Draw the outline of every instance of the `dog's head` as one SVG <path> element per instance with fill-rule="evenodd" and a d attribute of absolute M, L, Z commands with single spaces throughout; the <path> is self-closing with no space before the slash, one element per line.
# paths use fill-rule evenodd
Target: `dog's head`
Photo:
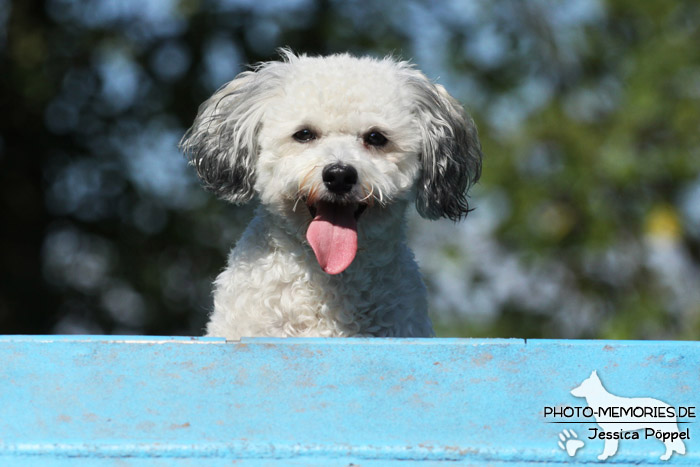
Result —
<path fill-rule="evenodd" d="M 434 84 L 410 64 L 392 59 L 356 58 L 345 54 L 322 57 L 297 56 L 283 49 L 283 61 L 265 63 L 241 74 L 224 86 L 200 107 L 196 120 L 180 144 L 207 188 L 228 201 L 243 203 L 258 195 L 262 203 L 298 228 L 307 225 L 306 236 L 324 270 L 330 273 L 342 272 L 354 258 L 357 246 L 357 221 L 370 216 L 379 223 L 384 215 L 376 215 L 413 198 L 419 213 L 428 219 L 447 218 L 457 221 L 468 213 L 467 190 L 480 177 L 481 153 L 475 126 L 459 104 L 439 85 Z"/>
<path fill-rule="evenodd" d="M 596 370 L 593 370 L 590 376 L 580 384 L 569 392 L 576 397 L 585 397 L 597 394 L 601 391 L 602 387 L 602 383 L 597 374 Z"/>

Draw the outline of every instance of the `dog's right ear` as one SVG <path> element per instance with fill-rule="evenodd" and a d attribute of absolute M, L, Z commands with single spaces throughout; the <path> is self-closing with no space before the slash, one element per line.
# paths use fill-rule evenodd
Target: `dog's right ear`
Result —
<path fill-rule="evenodd" d="M 232 81 L 225 85 L 200 106 L 196 119 L 181 141 L 180 147 L 190 162 L 195 168 L 205 188 L 213 192 L 221 198 L 234 203 L 243 203 L 250 200 L 254 196 L 255 172 L 255 165 L 258 153 L 258 135 L 262 122 L 266 101 L 274 90 L 274 85 L 265 71 L 275 67 L 262 65 L 257 70 L 243 72 Z"/>

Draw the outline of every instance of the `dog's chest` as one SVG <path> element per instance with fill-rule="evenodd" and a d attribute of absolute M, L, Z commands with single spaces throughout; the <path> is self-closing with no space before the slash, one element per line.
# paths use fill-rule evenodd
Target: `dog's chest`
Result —
<path fill-rule="evenodd" d="M 406 245 L 398 242 L 373 249 L 371 243 L 358 253 L 354 262 L 342 274 L 330 275 L 322 271 L 310 247 L 279 229 L 254 221 L 231 253 L 227 269 L 217 279 L 215 297 L 215 311 L 211 319 L 226 316 L 226 320 L 246 335 L 347 336 L 360 335 L 430 335 L 431 329 L 426 310 L 425 290 L 412 255 Z M 421 331 L 406 331 L 415 327 Z"/>

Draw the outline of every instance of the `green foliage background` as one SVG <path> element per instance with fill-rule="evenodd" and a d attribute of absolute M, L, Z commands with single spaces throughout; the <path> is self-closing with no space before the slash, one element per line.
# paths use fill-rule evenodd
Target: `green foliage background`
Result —
<path fill-rule="evenodd" d="M 693 1 L 534 1 L 530 2 L 332 1 L 207 1 L 117 2 L 52 0 L 44 2 L 0 0 L 0 210 L 3 219 L 0 294 L 0 333 L 105 333 L 200 334 L 210 303 L 210 282 L 224 265 L 225 255 L 250 217 L 251 207 L 230 207 L 204 193 L 175 147 L 202 101 L 249 63 L 275 58 L 279 45 L 310 54 L 342 52 L 407 57 L 464 103 L 478 125 L 485 154 L 482 180 L 472 193 L 475 210 L 462 225 L 411 218 L 411 239 L 431 293 L 431 311 L 441 336 L 462 336 L 698 339 L 700 327 L 700 4 Z"/>

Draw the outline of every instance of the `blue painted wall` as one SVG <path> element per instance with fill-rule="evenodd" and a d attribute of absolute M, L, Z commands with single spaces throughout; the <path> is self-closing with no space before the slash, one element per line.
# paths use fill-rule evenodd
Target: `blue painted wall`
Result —
<path fill-rule="evenodd" d="M 73 465 L 80 459 L 91 465 L 220 465 L 239 459 L 243 465 L 379 465 L 402 461 L 455 461 L 474 465 L 582 462 L 620 465 L 637 464 L 700 465 L 700 426 L 692 416 L 680 417 L 679 429 L 690 433 L 685 455 L 674 453 L 668 462 L 659 459 L 666 449 L 661 440 L 649 439 L 621 440 L 616 454 L 603 462 L 596 458 L 603 452 L 604 440 L 587 438 L 592 427 L 599 427 L 593 419 L 544 417 L 545 407 L 586 407 L 586 401 L 569 393 L 595 370 L 608 392 L 625 397 L 653 397 L 676 408 L 700 406 L 700 342 L 579 341 L 446 339 L 246 339 L 237 343 L 214 338 L 179 338 L 88 336 L 0 336 L 0 465 Z M 575 440 L 567 429 L 575 431 L 583 444 L 572 457 L 557 444 Z"/>

